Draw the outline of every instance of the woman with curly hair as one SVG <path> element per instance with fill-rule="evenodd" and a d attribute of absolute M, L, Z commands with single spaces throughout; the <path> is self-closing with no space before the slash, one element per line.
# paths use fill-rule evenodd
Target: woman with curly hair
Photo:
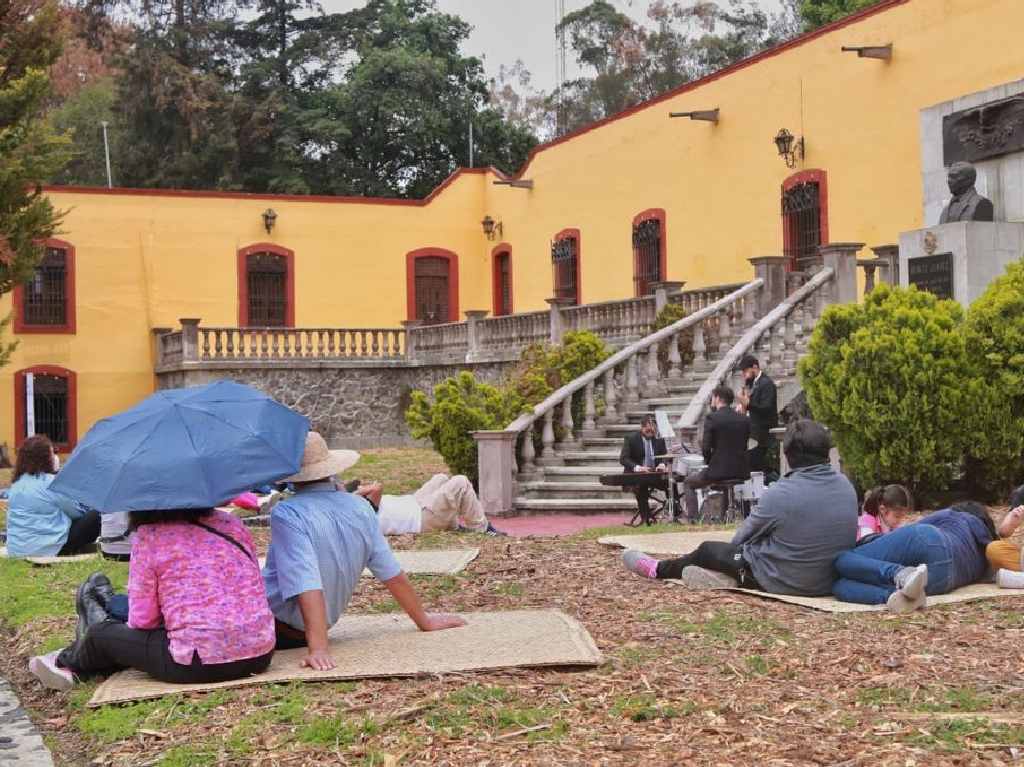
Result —
<path fill-rule="evenodd" d="M 78 553 L 95 543 L 100 531 L 100 521 L 98 511 L 82 511 L 72 500 L 52 491 L 48 485 L 53 481 L 58 464 L 51 442 L 46 436 L 38 435 L 27 438 L 19 448 L 8 499 L 7 530 L 7 547 L 9 557 L 23 557 L 69 555 Z"/>

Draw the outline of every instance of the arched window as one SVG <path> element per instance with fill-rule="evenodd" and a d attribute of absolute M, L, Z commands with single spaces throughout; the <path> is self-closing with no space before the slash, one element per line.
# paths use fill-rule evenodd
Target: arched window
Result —
<path fill-rule="evenodd" d="M 634 256 L 634 288 L 637 298 L 652 292 L 650 285 L 657 282 L 664 281 L 667 269 L 665 226 L 665 211 L 661 209 L 648 209 L 634 217 L 632 229 L 632 241 Z"/>
<path fill-rule="evenodd" d="M 268 243 L 260 243 L 238 250 L 239 325 L 243 327 L 294 327 L 294 254 L 291 250 Z"/>
<path fill-rule="evenodd" d="M 552 242 L 551 248 L 553 272 L 553 291 L 556 298 L 568 299 L 578 305 L 581 299 L 580 260 L 580 233 L 578 229 L 565 229 L 556 234 Z"/>
<path fill-rule="evenodd" d="M 819 246 L 829 243 L 827 197 L 827 176 L 824 170 L 806 170 L 791 176 L 782 184 L 781 197 L 781 209 L 783 225 L 783 239 L 784 255 L 789 259 L 788 269 L 798 271 L 804 271 L 820 261 Z"/>
<path fill-rule="evenodd" d="M 510 246 L 505 242 L 493 249 L 492 253 L 493 265 L 493 316 L 501 316 L 513 314 L 512 287 L 512 271 Z"/>
<path fill-rule="evenodd" d="M 424 248 L 407 253 L 407 315 L 409 320 L 419 320 L 424 324 L 435 324 L 459 321 L 458 292 L 458 257 L 454 252 L 439 248 Z"/>
<path fill-rule="evenodd" d="M 13 289 L 14 333 L 37 333 L 72 334 L 76 332 L 75 300 L 75 248 L 71 243 L 57 239 L 47 239 L 44 243 L 44 254 L 33 275 L 26 283 L 18 285 Z"/>
<path fill-rule="evenodd" d="M 17 371 L 14 375 L 15 407 L 15 444 L 18 448 L 27 437 L 39 434 L 48 436 L 58 452 L 69 453 L 77 443 L 77 396 L 76 373 L 62 367 L 41 365 Z"/>

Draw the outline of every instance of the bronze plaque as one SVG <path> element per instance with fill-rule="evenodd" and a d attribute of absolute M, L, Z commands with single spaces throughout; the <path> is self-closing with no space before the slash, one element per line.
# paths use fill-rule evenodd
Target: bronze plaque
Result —
<path fill-rule="evenodd" d="M 927 290 L 941 299 L 954 299 L 953 270 L 953 253 L 942 253 L 929 256 L 917 257 L 908 259 L 908 284 L 916 285 L 919 290 Z"/>
<path fill-rule="evenodd" d="M 943 141 L 944 163 L 947 167 L 957 161 L 975 162 L 1018 151 L 1024 150 L 1024 95 L 1019 95 L 948 115 L 943 118 Z"/>

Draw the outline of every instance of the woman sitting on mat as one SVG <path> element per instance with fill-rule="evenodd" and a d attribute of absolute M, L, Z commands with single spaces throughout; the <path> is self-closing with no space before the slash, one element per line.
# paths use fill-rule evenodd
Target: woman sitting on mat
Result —
<path fill-rule="evenodd" d="M 913 501 L 910 493 L 903 485 L 891 484 L 874 488 L 867 493 L 858 522 L 858 541 L 894 530 L 903 524 L 906 517 L 913 509 Z"/>
<path fill-rule="evenodd" d="M 100 532 L 100 519 L 96 511 L 83 512 L 74 501 L 52 491 L 50 487 L 59 464 L 50 441 L 46 436 L 36 435 L 25 440 L 18 451 L 8 501 L 7 530 L 7 543 L 8 555 L 14 557 L 42 557 L 79 554 L 94 544 Z"/>
<path fill-rule="evenodd" d="M 926 595 L 941 595 L 980 580 L 987 571 L 986 548 L 996 536 L 994 524 L 986 508 L 977 502 L 967 501 L 928 515 L 916 523 L 901 527 L 857 548 L 840 554 L 834 564 L 839 577 L 833 587 L 833 596 L 842 601 L 866 604 L 885 604 L 892 612 L 909 612 L 926 606 Z"/>
<path fill-rule="evenodd" d="M 79 587 L 75 605 L 79 618 L 75 643 L 60 651 L 32 658 L 28 669 L 47 687 L 64 691 L 74 685 L 74 677 L 109 673 L 126 668 L 139 669 L 164 682 L 193 684 L 226 681 L 262 672 L 269 666 L 275 644 L 274 625 L 250 533 L 235 516 L 221 511 L 188 509 L 130 513 L 130 527 L 135 530 L 129 568 L 127 624 L 111 617 L 107 610 L 116 598 L 106 577 L 97 572 Z"/>

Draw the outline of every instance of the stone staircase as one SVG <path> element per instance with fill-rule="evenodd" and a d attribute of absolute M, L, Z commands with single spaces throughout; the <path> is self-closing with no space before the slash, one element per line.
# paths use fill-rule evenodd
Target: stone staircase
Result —
<path fill-rule="evenodd" d="M 806 349 L 813 326 L 829 301 L 832 273 L 827 268 L 790 296 L 758 311 L 764 283 L 759 279 L 670 328 L 663 329 L 617 352 L 608 361 L 558 392 L 506 429 L 518 450 L 513 453 L 512 471 L 517 473 L 508 505 L 510 514 L 584 514 L 604 512 L 632 513 L 637 507 L 633 493 L 600 484 L 599 475 L 622 472 L 618 459 L 624 436 L 638 430 L 641 418 L 648 413 L 664 410 L 677 432 L 690 444 L 699 444 L 698 433 L 713 387 L 723 381 L 737 390 L 742 383 L 733 368 L 743 354 L 753 352 L 779 387 L 780 409 L 799 391 L 795 365 Z M 676 333 L 688 329 L 694 333 L 694 361 L 684 366 L 672 356 Z M 584 401 L 584 423 L 577 425 L 567 404 Z M 667 339 L 670 343 L 668 366 L 655 355 Z M 535 428 L 540 436 L 541 450 L 535 450 Z M 605 407 L 603 414 L 597 402 L 603 392 Z"/>

